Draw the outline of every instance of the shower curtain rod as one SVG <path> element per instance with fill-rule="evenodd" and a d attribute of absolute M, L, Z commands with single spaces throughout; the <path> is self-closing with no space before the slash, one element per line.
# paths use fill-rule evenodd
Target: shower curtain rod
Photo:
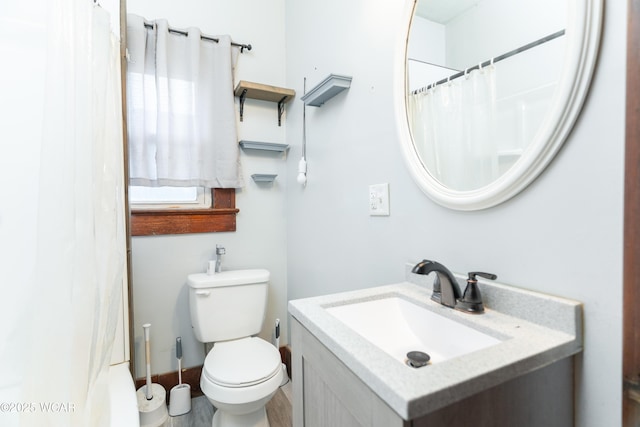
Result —
<path fill-rule="evenodd" d="M 252 48 L 251 44 L 242 44 L 234 42 L 231 42 L 231 45 L 234 46 L 240 47 L 240 52 L 243 53 L 244 49 L 251 50 Z M 169 32 L 186 36 L 188 35 L 188 32 L 171 28 L 169 26 Z M 216 38 L 210 37 L 209 36 L 201 35 L 201 39 L 211 41 L 218 43 L 220 41 Z M 145 22 L 144 27 L 152 29 L 155 27 L 151 24 Z"/>
<path fill-rule="evenodd" d="M 562 36 L 565 34 L 565 30 L 563 29 L 515 49 L 474 66 L 445 78 L 427 86 L 413 91 L 410 93 L 416 94 L 430 89 L 434 87 L 448 82 L 455 79 L 463 76 L 470 71 L 478 69 L 482 67 L 488 66 L 530 49 Z"/>

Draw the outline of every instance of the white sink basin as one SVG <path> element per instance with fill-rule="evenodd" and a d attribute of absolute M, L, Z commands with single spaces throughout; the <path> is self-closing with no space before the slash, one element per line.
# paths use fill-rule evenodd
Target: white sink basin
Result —
<path fill-rule="evenodd" d="M 406 362 L 408 352 L 417 351 L 428 353 L 431 365 L 498 344 L 500 340 L 422 307 L 403 298 L 391 296 L 384 298 L 341 305 L 326 308 L 326 311 L 383 351 L 402 363 Z"/>

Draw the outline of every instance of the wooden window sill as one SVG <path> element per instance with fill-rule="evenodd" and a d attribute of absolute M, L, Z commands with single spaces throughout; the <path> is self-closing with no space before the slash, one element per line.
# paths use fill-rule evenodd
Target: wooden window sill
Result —
<path fill-rule="evenodd" d="M 236 215 L 239 211 L 235 206 L 235 189 L 212 189 L 212 207 L 207 209 L 192 209 L 132 210 L 131 215 L 131 236 L 137 236 L 219 232 L 236 232 Z"/>

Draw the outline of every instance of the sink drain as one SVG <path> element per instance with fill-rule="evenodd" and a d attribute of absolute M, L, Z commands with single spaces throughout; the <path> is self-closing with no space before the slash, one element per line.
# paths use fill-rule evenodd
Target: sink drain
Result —
<path fill-rule="evenodd" d="M 419 351 L 409 351 L 406 356 L 407 358 L 405 362 L 408 366 L 416 368 L 422 367 L 428 364 L 430 360 L 430 356 L 427 353 Z"/>

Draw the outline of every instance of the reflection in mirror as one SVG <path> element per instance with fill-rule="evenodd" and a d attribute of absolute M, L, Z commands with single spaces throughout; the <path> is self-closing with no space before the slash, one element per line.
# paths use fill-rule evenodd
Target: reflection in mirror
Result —
<path fill-rule="evenodd" d="M 548 117 L 562 75 L 565 55 L 568 0 L 419 0 L 411 26 L 407 54 L 408 119 L 415 149 L 428 173 L 443 186 L 456 191 L 471 191 L 490 185 L 508 171 L 539 136 Z"/>

